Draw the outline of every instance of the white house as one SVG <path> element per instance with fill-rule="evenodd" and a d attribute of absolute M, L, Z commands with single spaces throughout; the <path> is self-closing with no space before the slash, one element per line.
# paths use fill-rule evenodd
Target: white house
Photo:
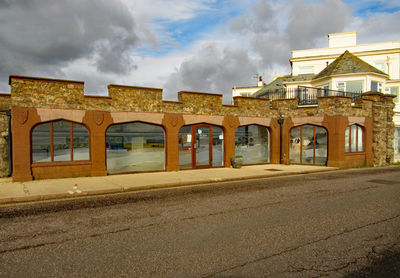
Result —
<path fill-rule="evenodd" d="M 253 96 L 260 96 L 267 91 L 278 89 L 279 85 L 289 91 L 301 86 L 319 88 L 339 91 L 352 92 L 378 91 L 383 93 L 392 94 L 397 96 L 394 100 L 396 105 L 394 110 L 395 136 L 394 142 L 395 154 L 395 160 L 400 161 L 400 46 L 400 41 L 364 44 L 357 44 L 357 32 L 346 32 L 344 33 L 328 34 L 329 46 L 326 48 L 321 48 L 302 50 L 296 50 L 292 51 L 292 57 L 290 61 L 292 69 L 292 75 L 280 77 L 253 94 Z"/>
<path fill-rule="evenodd" d="M 233 97 L 238 96 L 244 96 L 246 97 L 251 96 L 256 92 L 262 88 L 265 84 L 262 79 L 262 75 L 261 77 L 260 75 L 257 84 L 257 86 L 239 87 L 236 87 L 232 88 L 232 95 Z"/>

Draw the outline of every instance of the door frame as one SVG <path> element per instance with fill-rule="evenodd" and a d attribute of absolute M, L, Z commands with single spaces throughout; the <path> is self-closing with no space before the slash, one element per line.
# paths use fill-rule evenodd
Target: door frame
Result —
<path fill-rule="evenodd" d="M 212 168 L 213 162 L 213 154 L 212 156 L 213 148 L 213 142 L 212 125 L 202 123 L 204 124 L 196 124 L 191 126 L 192 142 L 192 169 L 199 169 Z M 198 127 L 207 127 L 209 130 L 208 137 L 209 135 L 209 143 L 208 147 L 209 151 L 209 164 L 207 165 L 196 165 L 196 152 L 197 148 L 195 148 L 196 142 L 196 137 L 197 133 L 196 132 Z"/>

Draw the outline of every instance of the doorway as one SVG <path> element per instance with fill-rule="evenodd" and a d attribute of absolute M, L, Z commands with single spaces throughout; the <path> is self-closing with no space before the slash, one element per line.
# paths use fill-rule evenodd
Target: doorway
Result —
<path fill-rule="evenodd" d="M 219 167 L 223 166 L 223 150 L 224 146 L 223 141 L 223 132 L 221 127 L 206 124 L 196 124 L 198 125 L 185 126 L 180 129 L 179 136 L 179 161 L 181 169 L 199 169 L 204 168 Z"/>

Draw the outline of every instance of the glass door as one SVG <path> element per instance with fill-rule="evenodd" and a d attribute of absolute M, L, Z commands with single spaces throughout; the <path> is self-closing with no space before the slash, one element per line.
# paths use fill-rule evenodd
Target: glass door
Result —
<path fill-rule="evenodd" d="M 211 167 L 212 155 L 211 149 L 210 145 L 211 145 L 210 139 L 212 135 L 210 131 L 210 126 L 196 126 L 193 130 L 194 134 L 195 133 L 193 137 L 195 138 L 194 143 L 194 151 L 195 149 L 194 156 L 194 164 L 195 168 L 202 168 Z"/>

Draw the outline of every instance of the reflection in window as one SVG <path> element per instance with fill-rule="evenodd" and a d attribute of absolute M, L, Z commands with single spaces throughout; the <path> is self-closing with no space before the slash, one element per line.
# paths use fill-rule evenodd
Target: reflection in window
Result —
<path fill-rule="evenodd" d="M 72 123 L 73 129 L 73 160 L 88 160 L 90 159 L 89 154 L 89 135 L 88 130 L 83 126 L 78 124 Z"/>
<path fill-rule="evenodd" d="M 32 131 L 32 158 L 33 162 L 71 161 L 84 160 L 90 160 L 89 151 L 89 134 L 87 129 L 83 125 L 77 124 L 67 121 L 56 121 L 37 125 Z"/>
<path fill-rule="evenodd" d="M 46 123 L 38 125 L 34 128 L 34 129 L 32 133 L 32 156 L 33 162 L 48 162 L 52 161 L 51 150 L 51 123 Z"/>
<path fill-rule="evenodd" d="M 345 133 L 345 152 L 363 152 L 364 150 L 363 135 L 363 128 L 357 125 L 351 125 L 346 128 Z"/>
<path fill-rule="evenodd" d="M 109 173 L 136 172 L 165 170 L 165 164 L 164 131 L 162 127 L 154 125 L 137 122 L 132 123 L 116 124 L 109 127 L 106 133 L 107 165 L 107 169 Z"/>
<path fill-rule="evenodd" d="M 180 169 L 191 169 L 192 167 L 192 131 L 191 133 L 192 127 L 190 126 L 184 126 L 180 129 L 179 134 L 179 163 Z"/>
<path fill-rule="evenodd" d="M 71 133 L 70 135 L 71 129 L 70 131 L 71 123 L 69 122 L 63 121 L 53 122 L 53 135 L 54 157 L 54 161 L 70 161 L 71 159 Z"/>
<path fill-rule="evenodd" d="M 327 133 L 326 129 L 321 127 L 310 125 L 306 125 L 293 128 L 290 133 L 290 146 L 289 159 L 290 163 L 315 164 L 319 164 L 324 165 L 327 161 Z"/>
<path fill-rule="evenodd" d="M 212 128 L 212 166 L 215 167 L 224 166 L 224 162 L 223 160 L 224 154 L 223 149 L 224 151 L 224 141 L 223 132 L 222 128 L 214 126 Z"/>
<path fill-rule="evenodd" d="M 400 161 L 400 127 L 395 127 L 394 140 L 394 161 Z"/>
<path fill-rule="evenodd" d="M 241 126 L 236 130 L 235 137 L 235 155 L 243 155 L 243 164 L 250 164 L 269 163 L 270 159 L 269 138 L 269 132 L 267 127 L 260 126 L 256 125 L 250 125 L 246 126 Z"/>

